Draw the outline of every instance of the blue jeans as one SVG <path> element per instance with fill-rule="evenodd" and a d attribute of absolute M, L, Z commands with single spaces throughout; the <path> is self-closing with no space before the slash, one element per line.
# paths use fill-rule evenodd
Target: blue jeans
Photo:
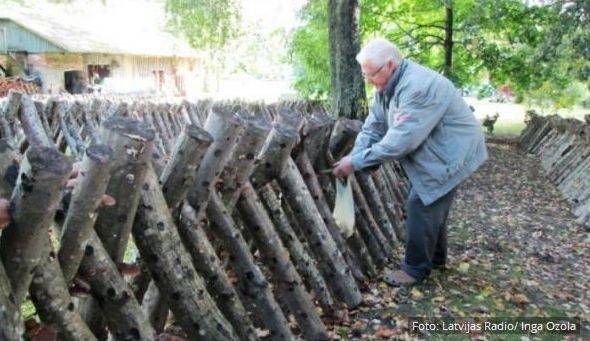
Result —
<path fill-rule="evenodd" d="M 417 280 L 421 280 L 428 276 L 433 265 L 441 266 L 446 264 L 447 250 L 447 228 L 446 223 L 448 215 L 455 193 L 456 189 L 454 189 L 426 207 L 415 191 L 411 189 L 408 195 L 406 203 L 407 212 L 406 227 L 406 246 L 405 259 L 402 265 L 402 269 Z"/>

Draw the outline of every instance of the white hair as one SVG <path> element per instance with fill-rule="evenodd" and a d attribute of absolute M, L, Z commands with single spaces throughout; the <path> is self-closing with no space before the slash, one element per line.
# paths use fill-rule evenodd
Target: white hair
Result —
<path fill-rule="evenodd" d="M 384 65 L 392 59 L 396 65 L 401 64 L 402 56 L 398 48 L 391 42 L 383 38 L 374 38 L 364 45 L 360 52 L 357 54 L 356 59 L 359 64 L 371 63 L 373 65 L 379 67 Z"/>

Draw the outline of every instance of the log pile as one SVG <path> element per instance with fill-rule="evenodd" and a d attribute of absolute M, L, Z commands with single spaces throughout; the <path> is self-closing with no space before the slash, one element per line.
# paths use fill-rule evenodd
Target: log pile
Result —
<path fill-rule="evenodd" d="M 334 198 L 333 178 L 325 172 L 335 160 L 349 152 L 362 123 L 357 121 L 333 119 L 316 103 L 285 102 L 269 105 L 239 102 L 172 102 L 158 98 L 100 97 L 89 96 L 35 97 L 12 91 L 0 105 L 0 195 L 11 200 L 12 222 L 0 236 L 0 340 L 23 340 L 24 324 L 19 308 L 29 296 L 37 310 L 40 322 L 57 333 L 59 340 L 155 340 L 164 331 L 168 320 L 179 326 L 188 340 L 324 340 L 330 338 L 326 320 L 361 304 L 363 285 L 390 261 L 393 250 L 403 238 L 403 202 L 408 185 L 397 164 L 389 164 L 370 172 L 353 175 L 354 195 L 357 204 L 355 233 L 347 239 L 341 235 L 331 214 Z M 131 244 L 138 250 L 134 264 L 123 263 Z"/>
<path fill-rule="evenodd" d="M 41 89 L 36 84 L 19 78 L 13 77 L 4 77 L 0 76 L 0 97 L 3 97 L 7 96 L 10 90 L 14 90 L 28 94 L 36 94 L 41 92 Z"/>
<path fill-rule="evenodd" d="M 572 204 L 572 211 L 577 218 L 577 222 L 590 229 L 590 115 L 585 116 L 585 122 L 575 119 L 560 117 L 556 115 L 543 117 L 531 111 L 527 113 L 527 125 L 520 137 L 520 145 L 526 152 L 534 154 L 540 157 L 542 168 L 548 179 L 558 186 L 565 198 Z"/>

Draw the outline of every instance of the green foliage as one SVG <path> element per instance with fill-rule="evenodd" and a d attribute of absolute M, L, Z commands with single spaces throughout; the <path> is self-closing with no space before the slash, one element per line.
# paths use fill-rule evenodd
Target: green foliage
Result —
<path fill-rule="evenodd" d="M 309 0 L 300 13 L 300 17 L 306 24 L 295 31 L 291 44 L 291 56 L 292 62 L 295 68 L 295 75 L 294 88 L 305 98 L 317 100 L 326 100 L 329 94 L 331 85 L 328 28 L 328 1 L 324 0 Z"/>
<path fill-rule="evenodd" d="M 239 26 L 241 18 L 240 13 L 240 8 L 238 0 L 166 0 L 166 10 L 169 16 L 168 21 L 170 27 L 173 31 L 181 33 L 195 49 L 221 49 L 229 42 L 239 36 Z"/>
<path fill-rule="evenodd" d="M 586 92 L 586 90 L 582 84 L 578 82 L 571 83 L 567 86 L 562 86 L 553 82 L 545 81 L 539 88 L 529 91 L 528 102 L 529 106 L 534 106 L 538 107 L 544 111 L 550 109 L 555 111 L 561 109 L 570 108 L 579 103 L 580 103 Z"/>
<path fill-rule="evenodd" d="M 543 93 L 550 107 L 559 108 L 573 105 L 583 98 L 566 91 L 575 78 L 590 86 L 590 23 L 587 16 L 590 11 L 590 0 L 562 1 L 558 0 L 531 5 L 521 0 L 360 0 L 360 29 L 362 42 L 374 36 L 383 36 L 396 43 L 406 56 L 439 72 L 443 72 L 460 87 L 489 82 L 492 86 L 509 85 L 520 101 L 530 96 L 533 102 L 538 100 Z M 291 46 L 293 61 L 297 73 L 295 87 L 303 97 L 314 98 L 330 95 L 330 79 L 327 10 L 327 0 L 309 0 L 299 16 L 305 24 L 297 30 Z M 445 70 L 445 52 L 444 48 L 446 7 L 453 8 L 453 33 L 452 64 L 450 70 Z"/>

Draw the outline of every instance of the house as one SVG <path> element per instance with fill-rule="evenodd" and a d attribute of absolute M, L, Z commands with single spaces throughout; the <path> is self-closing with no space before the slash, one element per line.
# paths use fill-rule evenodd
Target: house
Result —
<path fill-rule="evenodd" d="M 197 69 L 199 62 L 199 53 L 191 48 L 187 43 L 161 30 L 154 30 L 139 32 L 122 27 L 118 29 L 114 27 L 105 19 L 103 28 L 88 29 L 82 25 L 74 25 L 58 15 L 29 8 L 21 8 L 15 5 L 8 10 L 0 11 L 0 64 L 2 73 L 24 73 L 37 78 L 45 93 L 58 93 L 66 91 L 73 93 L 87 92 L 89 87 L 115 93 L 159 93 L 184 96 L 195 92 L 200 83 Z"/>

